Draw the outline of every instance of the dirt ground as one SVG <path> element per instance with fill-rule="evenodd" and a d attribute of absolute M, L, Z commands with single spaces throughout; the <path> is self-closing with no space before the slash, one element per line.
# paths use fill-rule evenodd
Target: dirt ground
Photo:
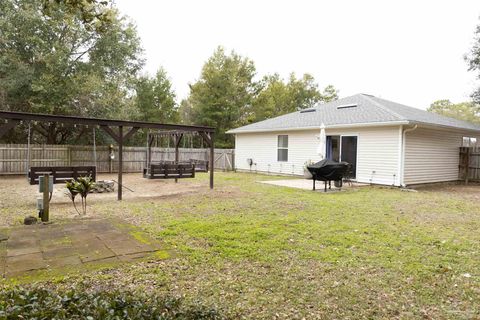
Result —
<path fill-rule="evenodd" d="M 159 180 L 144 179 L 140 174 L 132 173 L 123 175 L 123 184 L 126 188 L 123 189 L 123 199 L 126 201 L 144 201 L 149 199 L 153 199 L 200 192 L 204 192 L 209 191 L 208 180 L 200 178 L 190 179 L 179 179 L 177 184 L 174 180 Z M 36 201 L 41 195 L 38 191 L 38 185 L 30 185 L 25 177 L 21 176 L 0 176 L 0 225 L 7 225 L 16 224 L 27 215 L 35 215 Z M 70 199 L 68 198 L 64 184 L 58 184 L 54 186 L 54 190 L 51 202 L 51 206 L 64 212 L 65 218 L 70 218 L 75 217 L 71 203 Z M 88 203 L 91 205 L 116 201 L 118 184 L 115 184 L 115 192 L 103 193 L 93 193 L 88 196 Z M 99 174 L 96 180 L 117 180 L 117 174 Z M 13 208 L 18 209 L 18 220 L 11 221 L 12 213 L 5 210 L 11 211 Z M 88 215 L 95 216 L 94 206 Z M 80 204 L 80 198 L 76 200 Z"/>
<path fill-rule="evenodd" d="M 446 196 L 453 196 L 465 198 L 467 200 L 480 201 L 480 183 L 470 183 L 466 185 L 462 182 L 454 182 L 450 183 L 442 183 L 426 185 L 419 186 L 412 188 L 420 192 L 427 192 L 431 193 L 442 194 Z"/>

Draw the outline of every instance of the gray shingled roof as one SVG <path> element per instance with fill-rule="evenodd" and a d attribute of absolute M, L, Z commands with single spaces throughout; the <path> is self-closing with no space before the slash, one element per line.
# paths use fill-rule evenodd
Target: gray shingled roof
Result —
<path fill-rule="evenodd" d="M 403 123 L 422 124 L 480 131 L 480 125 L 443 116 L 369 95 L 363 94 L 359 94 L 328 103 L 319 105 L 309 110 L 316 110 L 312 112 L 298 111 L 262 121 L 241 127 L 228 131 L 228 133 L 236 133 L 262 131 L 272 131 L 285 129 L 318 128 L 323 122 L 326 127 L 333 126 L 341 127 L 342 126 L 382 123 Z M 356 107 L 347 108 L 352 105 L 356 105 Z"/>

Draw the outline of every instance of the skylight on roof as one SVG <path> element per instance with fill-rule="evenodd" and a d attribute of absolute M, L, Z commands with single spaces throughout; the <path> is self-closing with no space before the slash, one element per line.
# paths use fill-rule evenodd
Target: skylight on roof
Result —
<path fill-rule="evenodd" d="M 357 106 L 357 104 L 346 104 L 348 105 L 343 105 L 337 106 L 337 109 L 341 109 L 356 108 Z"/>
<path fill-rule="evenodd" d="M 315 109 L 304 109 L 306 110 L 301 110 L 300 113 L 305 113 L 314 112 L 317 110 Z"/>

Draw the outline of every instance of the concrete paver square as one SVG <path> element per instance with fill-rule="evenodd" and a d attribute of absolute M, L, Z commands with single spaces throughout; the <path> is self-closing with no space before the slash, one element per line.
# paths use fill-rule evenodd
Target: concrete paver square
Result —
<path fill-rule="evenodd" d="M 104 241 L 119 241 L 123 240 L 130 239 L 134 240 L 134 238 L 124 232 L 118 231 L 119 230 L 114 230 L 112 231 L 111 231 L 103 233 L 100 233 L 96 236 L 100 239 Z"/>
<path fill-rule="evenodd" d="M 28 247 L 37 246 L 38 246 L 39 242 L 39 241 L 36 237 L 24 238 L 19 239 L 17 238 L 12 237 L 7 241 L 7 245 L 9 249 L 15 249 L 19 248 L 19 249 Z"/>
<path fill-rule="evenodd" d="M 11 257 L 25 255 L 33 254 L 37 253 L 41 253 L 41 250 L 39 246 L 30 246 L 32 247 L 14 248 L 7 248 L 7 257 Z"/>
<path fill-rule="evenodd" d="M 126 255 L 136 253 L 146 252 L 150 252 L 154 251 L 154 250 L 151 246 L 143 244 L 133 240 L 121 240 L 119 241 L 115 241 L 105 242 L 105 245 L 109 248 L 117 255 Z"/>
<path fill-rule="evenodd" d="M 81 265 L 82 263 L 80 257 L 76 255 L 71 255 L 73 256 L 56 257 L 51 259 L 47 259 L 47 264 L 49 268 L 63 268 L 67 266 L 72 266 Z"/>
<path fill-rule="evenodd" d="M 65 223 L 60 223 L 48 225 L 36 225 L 25 227 L 14 227 L 4 231 L 10 236 L 6 241 L 0 241 L 0 276 L 13 277 L 43 269 L 60 269 L 72 266 L 87 264 L 101 265 L 129 261 L 142 258 L 159 249 L 156 244 L 148 244 L 138 240 L 128 232 L 133 228 L 129 225 L 119 228 L 118 220 L 114 224 L 105 219 L 91 219 Z M 145 236 L 146 241 L 150 242 L 149 238 Z"/>
<path fill-rule="evenodd" d="M 75 252 L 75 248 L 72 246 L 65 246 L 61 247 L 53 247 L 45 250 L 44 248 L 43 253 L 43 255 L 45 259 L 50 259 L 61 258 L 71 256 L 76 253 Z"/>
<path fill-rule="evenodd" d="M 8 234 L 2 231 L 0 231 L 0 242 L 7 240 L 9 237 L 10 236 L 6 235 Z"/>
<path fill-rule="evenodd" d="M 94 250 L 84 254 L 81 254 L 80 257 L 83 263 L 89 262 L 111 258 L 116 257 L 116 254 L 112 251 L 106 248 L 104 249 L 100 249 Z"/>
<path fill-rule="evenodd" d="M 28 254 L 18 256 L 6 257 L 6 271 L 7 275 L 12 274 L 20 273 L 26 271 L 37 270 L 46 268 L 47 264 L 43 257 L 42 253 L 34 253 Z"/>

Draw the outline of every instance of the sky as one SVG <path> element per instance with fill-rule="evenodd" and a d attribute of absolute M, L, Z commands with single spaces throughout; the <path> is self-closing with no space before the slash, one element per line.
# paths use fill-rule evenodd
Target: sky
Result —
<path fill-rule="evenodd" d="M 143 72 L 152 75 L 162 66 L 167 71 L 179 100 L 189 95 L 189 83 L 193 83 L 199 78 L 202 66 L 218 46 L 223 46 L 228 52 L 232 50 L 253 60 L 256 64 L 258 79 L 267 74 L 278 73 L 285 78 L 293 71 L 298 77 L 305 73 L 312 74 L 321 88 L 332 83 L 340 92 L 340 97 L 361 93 L 366 93 L 425 110 L 434 100 L 449 99 L 454 102 L 466 101 L 480 81 L 469 71 L 464 56 L 472 46 L 475 28 L 480 22 L 480 0 L 426 1 L 415 0 L 377 1 L 263 0 L 170 0 L 116 0 L 116 4 L 122 14 L 129 16 L 136 25 L 145 53 L 146 64 Z"/>

